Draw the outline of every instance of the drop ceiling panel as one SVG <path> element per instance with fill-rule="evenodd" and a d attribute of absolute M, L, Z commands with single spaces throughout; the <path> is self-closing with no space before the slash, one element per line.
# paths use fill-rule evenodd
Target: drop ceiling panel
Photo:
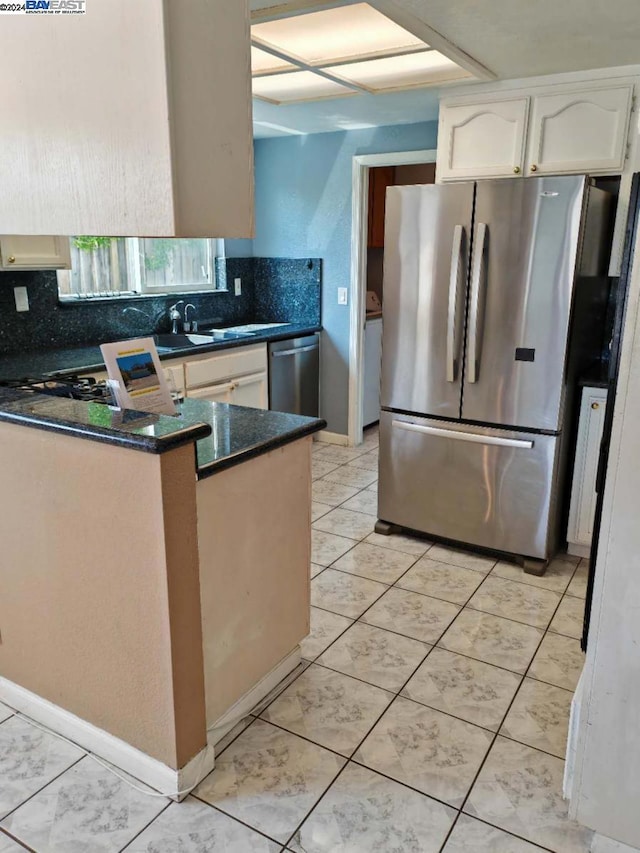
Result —
<path fill-rule="evenodd" d="M 343 79 L 374 91 L 380 91 L 411 86 L 427 85 L 471 77 L 469 73 L 437 51 L 425 52 L 386 58 L 326 68 L 327 72 L 337 75 Z"/>
<path fill-rule="evenodd" d="M 358 3 L 351 5 L 289 17 L 252 26 L 252 38 L 288 54 L 298 57 L 308 64 L 317 65 L 348 60 L 361 56 L 377 56 L 395 52 L 416 49 L 426 46 L 421 40 L 366 3 Z"/>
<path fill-rule="evenodd" d="M 286 70 L 294 67 L 290 62 L 275 56 L 252 45 L 251 50 L 251 62 L 252 74 L 263 74 Z"/>
<path fill-rule="evenodd" d="M 301 71 L 253 78 L 253 95 L 277 103 L 283 103 L 324 98 L 333 98 L 341 96 L 354 94 L 353 90 L 347 87 L 309 71 Z"/>

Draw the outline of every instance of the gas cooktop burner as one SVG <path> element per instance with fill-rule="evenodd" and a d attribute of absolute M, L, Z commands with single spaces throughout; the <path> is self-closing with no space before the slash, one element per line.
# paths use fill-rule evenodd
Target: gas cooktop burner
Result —
<path fill-rule="evenodd" d="M 98 402 L 112 404 L 112 396 L 110 390 L 104 381 L 97 381 L 92 377 L 80 377 L 76 375 L 63 377 L 35 379 L 32 378 L 4 384 L 17 389 L 78 400 Z"/>

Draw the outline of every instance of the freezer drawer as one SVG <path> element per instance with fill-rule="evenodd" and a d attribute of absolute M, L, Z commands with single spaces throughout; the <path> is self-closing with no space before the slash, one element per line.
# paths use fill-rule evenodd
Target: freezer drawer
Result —
<path fill-rule="evenodd" d="M 380 466 L 378 515 L 383 520 L 430 534 L 469 544 L 540 559 L 548 558 L 556 546 L 557 530 L 557 485 L 559 437 L 471 426 L 424 418 L 410 417 L 383 411 L 380 422 Z"/>

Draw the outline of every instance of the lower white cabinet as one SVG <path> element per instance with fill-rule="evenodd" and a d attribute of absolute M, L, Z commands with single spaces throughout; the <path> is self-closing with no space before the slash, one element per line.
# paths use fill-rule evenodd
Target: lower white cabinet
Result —
<path fill-rule="evenodd" d="M 589 555 L 592 537 L 597 495 L 595 489 L 597 471 L 607 398 L 607 389 L 585 386 L 582 393 L 573 477 L 567 537 L 569 553 L 585 557 Z"/>
<path fill-rule="evenodd" d="M 186 393 L 186 397 L 214 402 L 222 402 L 262 409 L 268 409 L 268 380 L 266 343 L 224 351 L 216 355 L 209 354 L 186 360 L 184 364 Z"/>
<path fill-rule="evenodd" d="M 379 421 L 380 416 L 380 386 L 382 339 L 382 317 L 366 321 L 364 341 L 364 380 L 363 403 L 363 427 Z"/>
<path fill-rule="evenodd" d="M 7 236 L 0 236 L 0 269 L 7 270 L 14 269 L 18 270 L 39 269 L 71 269 L 69 241 L 68 237 L 48 236 Z"/>

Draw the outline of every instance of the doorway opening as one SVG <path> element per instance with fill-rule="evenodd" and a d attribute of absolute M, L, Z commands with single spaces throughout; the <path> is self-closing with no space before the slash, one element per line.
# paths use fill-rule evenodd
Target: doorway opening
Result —
<path fill-rule="evenodd" d="M 384 234 L 384 205 L 387 186 L 435 183 L 436 150 L 420 150 L 376 155 L 363 155 L 353 157 L 351 286 L 348 443 L 353 446 L 362 442 L 363 427 L 378 420 L 380 361 L 384 304 L 383 282 Z"/>

